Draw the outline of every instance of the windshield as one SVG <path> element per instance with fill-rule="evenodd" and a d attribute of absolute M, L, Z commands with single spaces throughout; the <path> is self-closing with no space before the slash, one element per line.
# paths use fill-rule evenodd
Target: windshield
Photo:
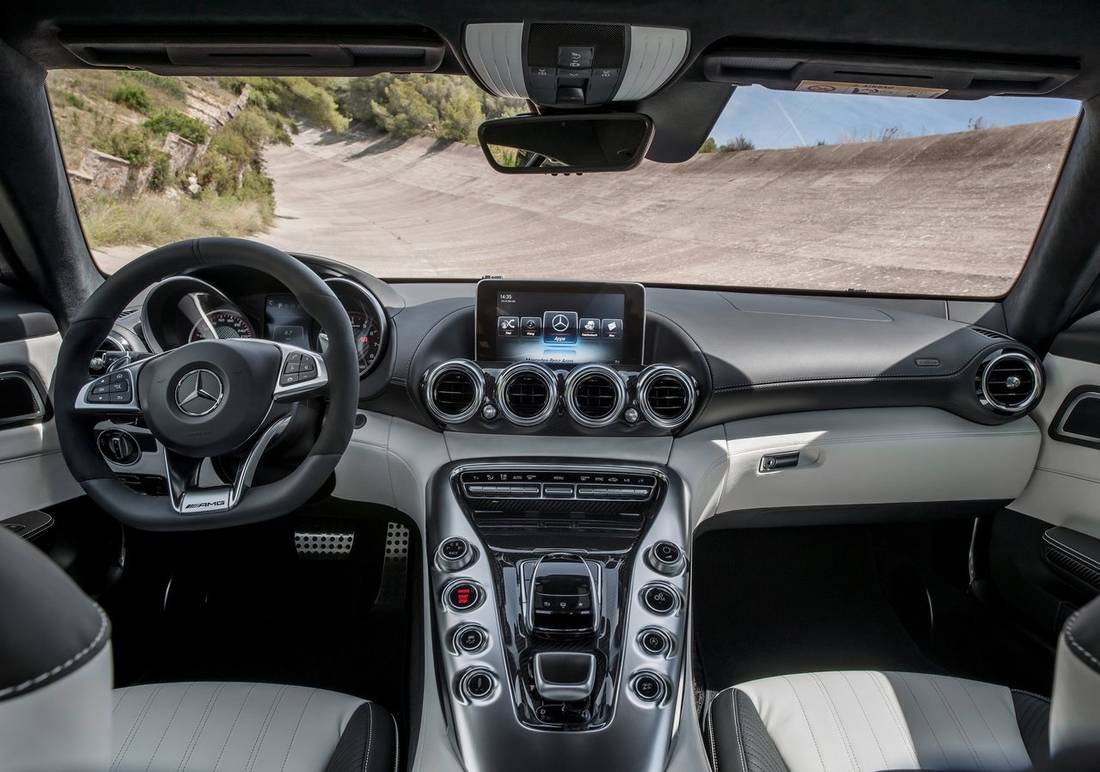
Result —
<path fill-rule="evenodd" d="M 353 78 L 226 78 L 164 77 L 141 72 L 52 71 L 47 88 L 86 238 L 101 269 L 110 272 L 155 246 L 194 236 L 233 235 L 259 239 L 284 250 L 329 256 L 384 278 L 561 278 L 940 295 L 996 296 L 1008 291 L 1028 255 L 1073 132 L 1080 104 L 1069 100 L 1000 97 L 963 101 L 737 88 L 696 157 L 680 165 L 646 161 L 632 172 L 578 176 L 502 175 L 491 170 L 475 140 L 480 121 L 526 111 L 523 102 L 489 97 L 465 77 L 412 75 Z"/>

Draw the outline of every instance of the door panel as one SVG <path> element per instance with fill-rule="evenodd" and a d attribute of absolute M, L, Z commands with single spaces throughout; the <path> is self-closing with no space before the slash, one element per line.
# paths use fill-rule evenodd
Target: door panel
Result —
<path fill-rule="evenodd" d="M 48 391 L 53 375 L 61 339 L 53 320 L 45 310 L 22 299 L 11 289 L 0 287 L 0 387 L 5 393 L 5 408 L 0 410 L 0 500 L 0 520 L 64 501 L 82 495 L 82 490 L 69 473 L 60 451 Z"/>

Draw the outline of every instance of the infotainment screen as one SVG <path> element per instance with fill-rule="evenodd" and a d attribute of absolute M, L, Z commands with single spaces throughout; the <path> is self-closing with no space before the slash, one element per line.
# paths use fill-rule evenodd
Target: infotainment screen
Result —
<path fill-rule="evenodd" d="M 488 362 L 529 361 L 566 364 L 601 363 L 626 366 L 640 366 L 642 362 L 645 312 L 644 289 L 640 284 L 555 281 L 531 281 L 486 279 L 479 283 L 477 291 L 477 359 Z"/>

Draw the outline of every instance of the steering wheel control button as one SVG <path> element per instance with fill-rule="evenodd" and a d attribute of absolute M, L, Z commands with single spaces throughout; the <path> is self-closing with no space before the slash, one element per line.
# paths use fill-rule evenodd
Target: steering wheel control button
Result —
<path fill-rule="evenodd" d="M 445 604 L 454 611 L 463 612 L 471 610 L 479 606 L 485 597 L 480 585 L 473 582 L 464 580 L 458 580 L 448 585 L 444 594 Z"/>
<path fill-rule="evenodd" d="M 659 615 L 666 615 L 671 613 L 677 608 L 678 600 L 675 590 L 665 584 L 649 584 L 642 590 L 642 600 L 645 606 L 652 612 Z"/>
<path fill-rule="evenodd" d="M 446 571 L 457 571 L 465 568 L 473 562 L 476 556 L 473 548 L 466 539 L 459 537 L 453 537 L 443 541 L 437 549 L 436 560 L 440 568 Z"/>
<path fill-rule="evenodd" d="M 481 668 L 477 668 L 466 671 L 462 676 L 459 683 L 460 694 L 468 700 L 484 700 L 491 695 L 495 687 L 495 679 L 489 671 Z"/>
<path fill-rule="evenodd" d="M 131 374 L 124 370 L 107 374 L 96 379 L 87 386 L 84 401 L 89 404 L 116 405 L 132 403 L 134 395 Z"/>
<path fill-rule="evenodd" d="M 666 691 L 666 685 L 664 679 L 657 674 L 644 671 L 635 675 L 632 681 L 631 686 L 634 693 L 641 700 L 648 703 L 658 703 L 664 698 Z"/>
<path fill-rule="evenodd" d="M 678 545 L 668 541 L 660 541 L 653 545 L 647 556 L 647 562 L 654 571 L 669 576 L 673 576 L 682 572 L 686 563 L 683 551 Z"/>
<path fill-rule="evenodd" d="M 115 429 L 111 429 L 100 433 L 97 440 L 98 446 L 104 457 L 110 462 L 120 466 L 128 466 L 137 462 L 141 456 L 141 449 L 134 437 L 127 432 Z"/>
<path fill-rule="evenodd" d="M 456 650 L 466 653 L 477 653 L 485 648 L 487 641 L 487 635 L 481 627 L 476 625 L 467 625 L 462 627 L 455 633 L 454 640 L 454 645 Z"/>
<path fill-rule="evenodd" d="M 671 637 L 667 632 L 659 628 L 648 628 L 643 630 L 638 640 L 640 647 L 648 654 L 655 656 L 659 656 L 668 653 L 671 649 Z"/>

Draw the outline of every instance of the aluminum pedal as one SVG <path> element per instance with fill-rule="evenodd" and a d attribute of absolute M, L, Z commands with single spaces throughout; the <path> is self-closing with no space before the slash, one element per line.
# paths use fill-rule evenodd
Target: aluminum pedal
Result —
<path fill-rule="evenodd" d="M 404 607 L 407 579 L 410 533 L 407 527 L 399 523 L 388 522 L 385 543 L 382 575 L 377 595 L 375 600 L 375 604 Z"/>
<path fill-rule="evenodd" d="M 306 559 L 344 559 L 349 556 L 354 545 L 355 535 L 354 531 L 347 532 L 327 531 L 294 531 L 294 544 L 298 557 Z"/>

